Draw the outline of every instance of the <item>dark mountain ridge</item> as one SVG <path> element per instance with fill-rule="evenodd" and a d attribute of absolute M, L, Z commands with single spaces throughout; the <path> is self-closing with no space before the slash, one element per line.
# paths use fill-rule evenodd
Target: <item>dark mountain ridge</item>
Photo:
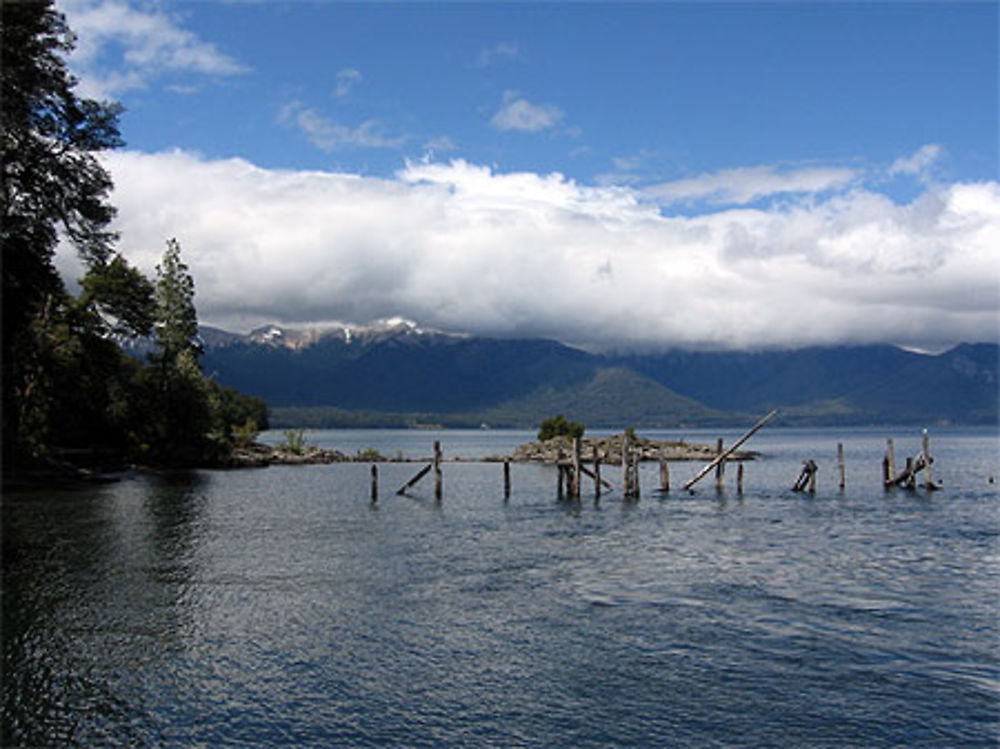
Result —
<path fill-rule="evenodd" d="M 267 326 L 245 336 L 203 327 L 204 369 L 222 383 L 265 399 L 275 410 L 287 407 L 325 407 L 351 411 L 462 416 L 504 426 L 530 426 L 557 411 L 593 426 L 706 424 L 740 420 L 775 407 L 782 409 L 784 423 L 815 424 L 942 423 L 997 424 L 999 346 L 989 343 L 963 344 L 939 355 L 927 355 L 887 345 L 820 347 L 760 352 L 702 352 L 675 350 L 654 354 L 594 355 L 551 340 L 478 338 L 424 330 L 409 322 L 395 320 L 364 327 L 333 326 L 326 329 L 298 330 Z"/>

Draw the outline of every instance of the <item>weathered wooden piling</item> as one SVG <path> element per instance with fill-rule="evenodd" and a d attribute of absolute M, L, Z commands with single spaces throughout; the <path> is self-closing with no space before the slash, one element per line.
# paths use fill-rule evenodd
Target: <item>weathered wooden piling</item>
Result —
<path fill-rule="evenodd" d="M 737 488 L 737 492 L 739 495 L 743 495 L 744 468 L 744 464 L 740 462 L 737 467 L 737 477 L 736 482 Z"/>
<path fill-rule="evenodd" d="M 503 483 L 504 499 L 509 499 L 511 494 L 511 484 L 510 461 L 506 458 L 503 462 Z"/>
<path fill-rule="evenodd" d="M 435 479 L 435 499 L 439 501 L 442 499 L 443 489 L 443 477 L 441 467 L 442 452 L 439 441 L 434 441 L 434 453 L 433 464 Z"/>
<path fill-rule="evenodd" d="M 639 451 L 633 449 L 631 457 L 631 471 L 632 479 L 631 492 L 630 496 L 635 499 L 640 498 L 640 458 Z"/>
<path fill-rule="evenodd" d="M 413 477 L 400 488 L 396 493 L 398 495 L 404 495 L 408 489 L 409 489 L 422 479 L 424 476 L 432 470 L 433 464 L 430 463 L 425 466 Z"/>
<path fill-rule="evenodd" d="M 931 477 L 931 466 L 933 459 L 929 453 L 929 437 L 926 429 L 923 433 L 922 450 L 914 457 L 907 457 L 903 471 L 897 474 L 895 470 L 895 459 L 893 441 L 891 437 L 887 441 L 887 453 L 883 462 L 884 484 L 886 489 L 901 486 L 914 491 L 917 487 L 917 474 L 924 470 L 925 480 L 924 487 L 929 490 L 938 489 Z"/>
<path fill-rule="evenodd" d="M 371 482 L 371 502 L 373 503 L 377 502 L 378 496 L 378 470 L 377 465 L 373 463 L 370 468 Z"/>
<path fill-rule="evenodd" d="M 572 499 L 579 500 L 581 495 L 582 474 L 581 467 L 581 440 L 578 436 L 573 438 L 572 451 L 572 457 L 570 493 Z"/>
<path fill-rule="evenodd" d="M 803 469 L 793 487 L 793 491 L 798 492 L 804 491 L 808 488 L 809 493 L 815 493 L 816 483 L 816 475 L 818 471 L 818 465 L 811 459 L 804 462 Z"/>
<path fill-rule="evenodd" d="M 885 456 L 884 464 L 885 482 L 886 486 L 891 486 L 896 476 L 895 462 L 894 443 L 892 438 L 887 438 L 887 448 Z"/>
<path fill-rule="evenodd" d="M 774 409 L 762 418 L 749 430 L 738 439 L 726 450 L 721 455 L 717 455 L 710 463 L 705 466 L 691 479 L 683 485 L 683 490 L 690 490 L 692 486 L 706 475 L 720 462 L 731 454 L 769 421 L 778 414 L 778 410 Z"/>
<path fill-rule="evenodd" d="M 627 497 L 631 496 L 632 486 L 631 488 L 630 441 L 627 429 L 623 434 L 622 445 L 622 476 L 623 496 Z"/>
<path fill-rule="evenodd" d="M 601 495 L 601 487 L 602 481 L 600 472 L 601 460 L 600 454 L 595 444 L 593 451 L 593 464 L 594 466 L 593 475 L 595 486 L 595 500 L 599 499 Z"/>
<path fill-rule="evenodd" d="M 400 488 L 396 493 L 398 495 L 404 495 L 406 491 L 416 484 L 433 469 L 435 476 L 435 498 L 441 501 L 443 490 L 443 482 L 441 466 L 442 454 L 439 441 L 434 442 L 434 450 L 432 462 L 423 467 L 420 471 Z"/>
<path fill-rule="evenodd" d="M 846 485 L 846 474 L 843 443 L 837 443 L 837 456 L 839 480 L 839 490 L 843 492 Z"/>
<path fill-rule="evenodd" d="M 670 485 L 669 464 L 664 454 L 660 456 L 660 492 L 665 494 L 670 492 Z"/>
<path fill-rule="evenodd" d="M 725 462 L 724 458 L 718 461 L 715 470 L 715 482 L 717 491 L 722 491 L 725 471 Z M 716 455 L 721 456 L 724 451 L 723 448 L 723 437 L 718 437 L 716 445 Z"/>
<path fill-rule="evenodd" d="M 933 482 L 931 465 L 933 461 L 930 454 L 929 439 L 928 429 L 924 429 L 922 435 L 922 453 L 926 463 L 924 470 L 924 475 L 925 479 L 924 486 L 927 490 L 933 491 L 940 488 Z"/>

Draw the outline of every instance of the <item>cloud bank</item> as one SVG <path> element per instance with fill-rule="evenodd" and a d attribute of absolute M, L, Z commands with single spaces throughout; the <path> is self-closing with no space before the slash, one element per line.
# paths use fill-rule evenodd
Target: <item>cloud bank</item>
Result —
<path fill-rule="evenodd" d="M 122 253 L 151 274 L 169 237 L 177 237 L 196 281 L 196 302 L 202 322 L 242 330 L 271 320 L 290 324 L 335 320 L 362 322 L 397 314 L 440 329 L 501 336 L 545 336 L 595 348 L 705 346 L 733 348 L 871 342 L 937 347 L 965 340 L 998 340 L 999 283 L 997 261 L 1000 244 L 1000 184 L 994 182 L 939 186 L 906 205 L 896 203 L 847 174 L 815 179 L 814 190 L 846 184 L 846 188 L 765 209 L 732 207 L 690 216 L 671 215 L 637 190 L 581 185 L 558 174 L 502 173 L 464 161 L 411 163 L 388 180 L 341 173 L 266 170 L 240 159 L 209 161 L 187 152 L 152 153 L 116 152 L 104 157 L 114 179 Z M 58 260 L 67 275 L 75 274 L 72 258 L 64 252 Z M 771 189 L 767 173 L 759 190 Z"/>

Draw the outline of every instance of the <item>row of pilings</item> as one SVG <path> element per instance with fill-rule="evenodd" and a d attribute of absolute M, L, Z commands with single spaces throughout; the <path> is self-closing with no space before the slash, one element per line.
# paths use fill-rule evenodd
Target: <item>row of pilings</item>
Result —
<path fill-rule="evenodd" d="M 575 438 L 568 455 L 561 453 L 556 460 L 557 476 L 557 497 L 561 500 L 580 500 L 586 480 L 592 481 L 595 499 L 599 499 L 604 491 L 613 489 L 612 484 L 601 475 L 605 457 L 595 446 L 589 456 L 583 456 L 580 438 Z M 934 460 L 930 453 L 929 435 L 926 428 L 923 432 L 922 448 L 915 456 L 906 458 L 905 465 L 897 471 L 893 438 L 889 438 L 882 466 L 882 482 L 886 490 L 900 487 L 910 490 L 921 488 L 931 491 L 941 488 L 933 481 L 931 469 Z M 716 446 L 716 456 L 693 478 L 683 485 L 683 490 L 691 492 L 694 484 L 713 471 L 717 492 L 723 489 L 728 456 L 772 416 L 773 411 L 727 449 L 719 437 Z M 627 500 L 637 500 L 641 495 L 639 466 L 641 455 L 626 432 L 623 439 L 620 464 L 622 495 Z M 403 495 L 426 476 L 432 473 L 434 480 L 434 498 L 440 502 L 443 496 L 442 450 L 439 442 L 434 442 L 433 459 L 397 490 L 396 495 Z M 819 466 L 812 458 L 804 461 L 802 470 L 792 486 L 792 491 L 813 494 L 816 490 Z M 666 457 L 659 457 L 659 494 L 671 492 L 670 466 Z M 838 489 L 843 492 L 846 486 L 846 468 L 843 443 L 837 443 L 837 465 Z M 503 473 L 503 498 L 510 499 L 512 489 L 510 458 L 502 461 Z M 371 464 L 371 501 L 376 502 L 378 498 L 378 469 L 376 464 Z M 736 492 L 742 496 L 744 489 L 744 464 L 739 460 L 736 467 Z M 917 483 L 922 473 L 924 482 Z"/>

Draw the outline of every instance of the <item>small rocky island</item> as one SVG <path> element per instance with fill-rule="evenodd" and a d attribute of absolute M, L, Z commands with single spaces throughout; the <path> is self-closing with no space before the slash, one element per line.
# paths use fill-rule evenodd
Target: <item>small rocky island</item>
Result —
<path fill-rule="evenodd" d="M 657 461 L 662 458 L 671 461 L 710 461 L 718 454 L 716 445 L 691 443 L 680 440 L 652 440 L 637 435 L 629 438 L 630 449 L 643 461 Z M 572 455 L 572 439 L 567 436 L 559 436 L 547 440 L 523 444 L 516 449 L 510 460 L 518 462 L 532 462 L 555 463 L 565 460 Z M 581 455 L 587 461 L 596 453 L 604 464 L 621 464 L 624 433 L 611 436 L 581 439 Z M 726 460 L 735 461 L 752 460 L 760 454 L 754 451 L 736 451 Z"/>

